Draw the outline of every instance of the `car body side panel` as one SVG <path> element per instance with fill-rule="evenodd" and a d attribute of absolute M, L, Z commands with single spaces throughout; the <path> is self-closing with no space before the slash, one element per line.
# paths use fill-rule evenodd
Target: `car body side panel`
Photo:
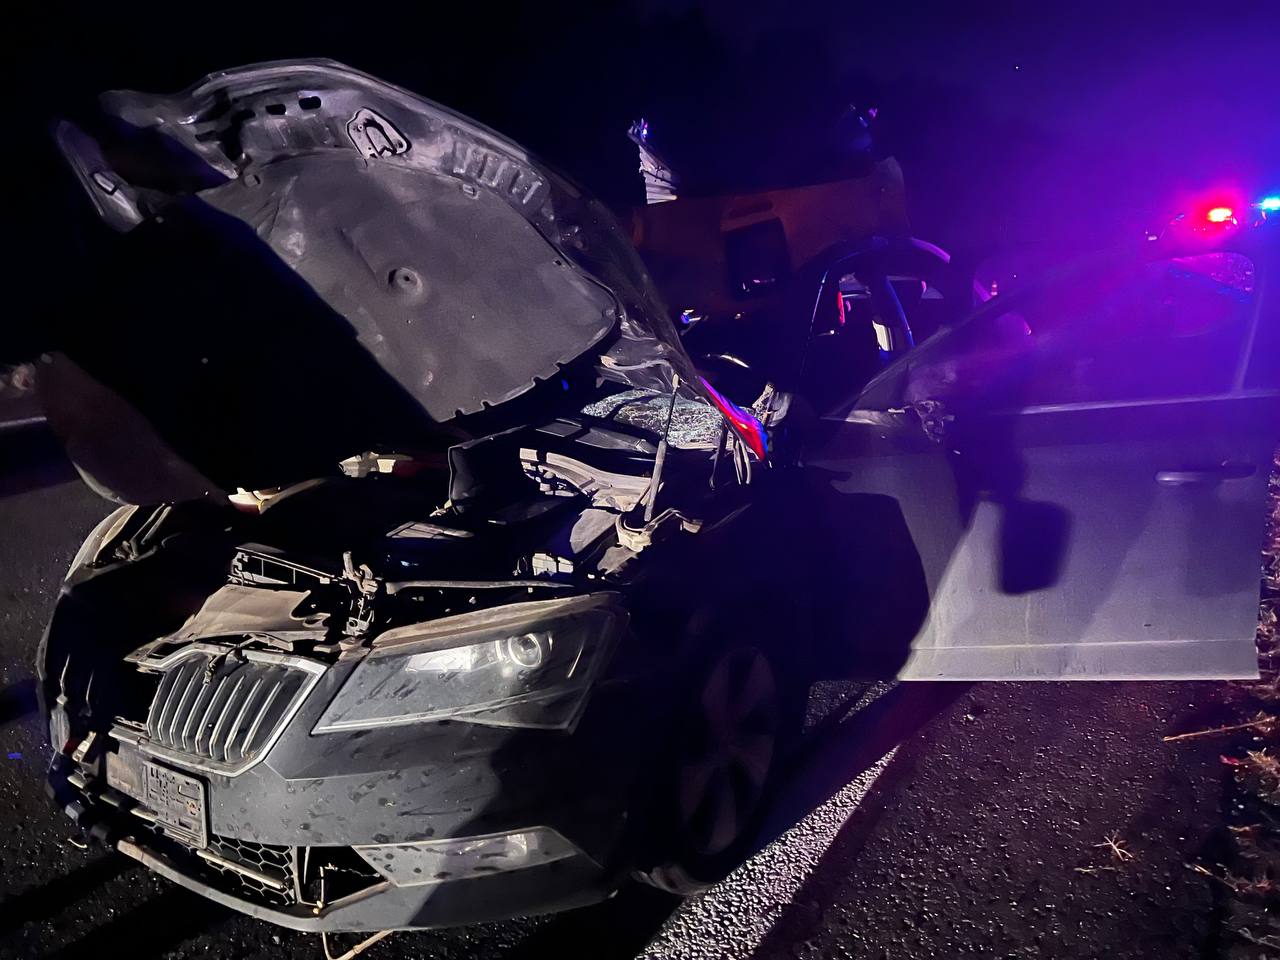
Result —
<path fill-rule="evenodd" d="M 892 429 L 882 421 L 830 424 L 831 435 L 811 464 L 835 471 L 834 487 L 846 494 L 874 493 L 896 497 L 928 580 L 929 612 L 897 674 L 901 679 L 1082 679 L 1249 678 L 1258 675 L 1254 643 L 1267 480 L 1277 437 L 1259 424 L 1280 424 L 1280 403 L 1274 394 L 1242 398 L 1024 411 L 981 419 L 967 437 L 955 430 L 940 444 L 926 445 L 907 412 Z M 1161 483 L 1160 475 L 1235 464 L 1221 479 L 1184 485 Z"/>
<path fill-rule="evenodd" d="M 972 660 L 979 672 L 1090 678 L 1252 678 L 1258 674 L 1255 646 L 1268 475 L 1280 434 L 1262 424 L 1280 424 L 1277 397 L 1190 398 L 1145 404 L 1030 410 L 991 419 L 986 434 L 998 446 L 1008 437 L 1008 452 L 969 448 L 995 470 L 1021 471 L 1021 488 L 1002 488 L 994 476 L 961 482 L 980 489 L 965 547 L 954 554 L 954 589 L 976 608 L 962 621 L 946 625 L 958 643 L 970 632 L 993 644 L 998 636 L 1060 648 L 1001 667 L 1006 655 L 998 651 Z M 1203 474 L 1204 482 L 1169 483 L 1178 476 Z"/>

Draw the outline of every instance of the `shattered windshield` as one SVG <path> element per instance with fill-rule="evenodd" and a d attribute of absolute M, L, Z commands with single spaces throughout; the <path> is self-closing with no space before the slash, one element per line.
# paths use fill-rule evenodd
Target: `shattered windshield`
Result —
<path fill-rule="evenodd" d="M 581 412 L 586 416 L 597 417 L 643 430 L 656 438 L 663 436 L 669 412 L 671 416 L 671 426 L 666 435 L 669 445 L 679 448 L 708 448 L 716 446 L 725 420 L 716 409 L 701 399 L 678 395 L 673 409 L 671 394 L 660 394 L 652 391 L 633 389 L 617 393 L 587 405 Z"/>

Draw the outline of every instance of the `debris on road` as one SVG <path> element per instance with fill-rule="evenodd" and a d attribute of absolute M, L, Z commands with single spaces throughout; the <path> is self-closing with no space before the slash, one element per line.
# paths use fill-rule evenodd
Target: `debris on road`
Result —
<path fill-rule="evenodd" d="M 322 944 L 326 960 L 352 960 L 396 931 L 392 930 L 383 930 L 363 939 L 338 956 L 334 956 L 330 948 L 327 933 L 321 933 Z"/>
<path fill-rule="evenodd" d="M 1255 711 L 1253 719 L 1204 733 L 1235 733 L 1234 748 L 1221 756 L 1222 763 L 1233 770 L 1224 806 L 1232 822 L 1227 827 L 1229 857 L 1212 869 L 1200 863 L 1187 863 L 1188 868 L 1231 893 L 1221 908 L 1222 928 L 1241 950 L 1234 953 L 1229 946 L 1222 955 L 1228 957 L 1253 957 L 1255 946 L 1272 952 L 1280 948 L 1280 922 L 1273 912 L 1280 897 L 1280 768 L 1276 739 L 1280 710 L 1280 632 L 1277 621 L 1277 606 L 1280 602 L 1280 450 L 1270 480 L 1269 513 L 1262 568 L 1261 603 L 1257 637 L 1261 679 L 1232 685 L 1232 704 L 1238 712 Z"/>
<path fill-rule="evenodd" d="M 1262 733 L 1268 733 L 1274 731 L 1275 726 L 1280 718 L 1260 713 L 1256 719 L 1248 722 L 1195 731 L 1163 737 L 1162 742 L 1172 742 L 1219 734 L 1238 732 L 1250 729 L 1255 729 Z"/>
<path fill-rule="evenodd" d="M 1127 842 L 1119 837 L 1115 832 L 1106 836 L 1102 843 L 1094 844 L 1094 848 L 1103 848 L 1109 850 L 1117 861 L 1123 863 L 1135 860 L 1135 855 L 1127 849 Z"/>
<path fill-rule="evenodd" d="M 1276 883 L 1269 878 L 1264 878 L 1253 880 L 1235 875 L 1225 868 L 1219 867 L 1220 872 L 1211 869 L 1197 863 L 1193 864 L 1188 863 L 1188 868 L 1199 874 L 1217 881 L 1225 886 L 1238 896 L 1256 895 L 1266 897 L 1276 892 Z"/>

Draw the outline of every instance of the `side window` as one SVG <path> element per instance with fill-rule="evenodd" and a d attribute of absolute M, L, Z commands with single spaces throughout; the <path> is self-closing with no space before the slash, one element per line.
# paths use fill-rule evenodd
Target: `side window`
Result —
<path fill-rule="evenodd" d="M 876 303 L 866 277 L 860 276 L 856 265 L 848 264 L 839 277 L 830 277 L 828 291 L 819 298 L 808 347 L 802 392 L 817 409 L 826 411 L 837 403 L 848 403 L 865 385 L 894 361 L 893 334 Z M 912 274 L 909 269 L 889 269 L 886 277 L 911 331 L 914 344 L 920 344 L 963 315 L 964 303 L 950 296 L 928 279 Z"/>
<path fill-rule="evenodd" d="M 878 342 L 874 326 L 875 312 L 868 293 L 851 273 L 839 278 L 830 277 L 818 295 L 805 352 L 805 361 L 800 391 L 815 409 L 825 412 L 834 404 L 855 394 L 884 367 L 883 345 Z"/>
<path fill-rule="evenodd" d="M 945 324 L 961 318 L 955 315 L 962 306 L 951 302 L 938 287 L 923 278 L 906 274 L 890 273 L 888 279 L 902 308 L 916 343 L 920 343 L 932 336 Z M 871 327 L 882 351 L 888 351 L 888 333 L 880 322 L 871 300 L 870 292 L 856 274 L 850 272 L 840 279 L 841 303 L 842 309 L 838 317 L 833 314 L 828 325 Z M 834 333 L 834 329 L 819 332 Z"/>
<path fill-rule="evenodd" d="M 916 343 L 922 343 L 936 333 L 945 323 L 958 319 L 954 313 L 960 305 L 951 302 L 942 290 L 925 279 L 914 276 L 890 275 L 889 279 L 906 315 Z"/>
<path fill-rule="evenodd" d="M 1216 252 L 1079 274 L 1010 300 L 1007 312 L 996 308 L 972 324 L 936 362 L 911 371 L 907 385 L 907 400 L 951 396 L 958 401 L 982 398 L 985 404 L 1006 407 L 1142 400 L 1216 394 L 1231 389 L 1253 309 L 1254 275 L 1252 262 L 1238 254 Z"/>

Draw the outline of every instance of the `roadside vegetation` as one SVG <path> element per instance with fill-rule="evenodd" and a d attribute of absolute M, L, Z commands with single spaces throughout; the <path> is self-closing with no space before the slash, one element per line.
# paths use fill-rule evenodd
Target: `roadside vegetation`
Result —
<path fill-rule="evenodd" d="M 1223 802 L 1228 853 L 1222 863 L 1192 863 L 1187 865 L 1222 890 L 1220 956 L 1233 960 L 1280 957 L 1280 622 L 1280 452 L 1270 479 L 1267 537 L 1264 549 L 1261 611 L 1257 635 L 1261 672 L 1260 680 L 1232 684 L 1227 698 L 1228 718 L 1222 727 L 1190 734 L 1224 736 L 1222 762 L 1229 771 Z"/>

